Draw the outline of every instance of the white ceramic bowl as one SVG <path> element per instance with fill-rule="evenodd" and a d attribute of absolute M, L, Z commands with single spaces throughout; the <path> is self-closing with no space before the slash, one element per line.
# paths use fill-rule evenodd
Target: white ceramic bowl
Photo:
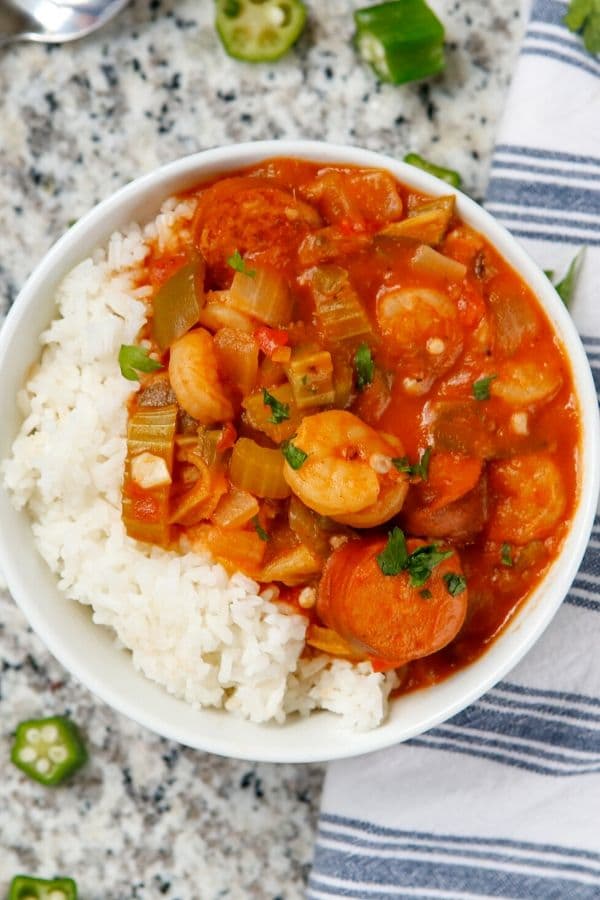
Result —
<path fill-rule="evenodd" d="M 266 761 L 303 762 L 348 757 L 383 748 L 419 734 L 457 713 L 501 679 L 523 656 L 550 622 L 572 582 L 587 544 L 596 505 L 600 451 L 596 396 L 584 351 L 570 317 L 543 273 L 503 227 L 464 194 L 457 193 L 458 212 L 467 223 L 486 236 L 534 290 L 569 354 L 582 416 L 581 489 L 573 521 L 560 555 L 540 585 L 499 638 L 479 660 L 439 684 L 394 700 L 388 720 L 379 728 L 367 733 L 353 734 L 341 729 L 334 714 L 321 713 L 280 726 L 255 725 L 217 710 L 196 711 L 135 671 L 128 654 L 116 648 L 111 632 L 93 624 L 88 609 L 64 598 L 34 545 L 30 521 L 25 514 L 15 512 L 4 490 L 0 490 L 0 565 L 13 595 L 37 633 L 60 662 L 99 698 L 156 733 L 193 747 L 232 757 Z M 417 169 L 373 152 L 322 143 L 293 141 L 246 144 L 207 151 L 174 162 L 130 184 L 92 210 L 59 240 L 32 274 L 15 303 L 0 334 L 0 459 L 7 455 L 20 423 L 15 397 L 39 351 L 38 337 L 55 315 L 54 296 L 56 286 L 75 264 L 107 241 L 112 232 L 133 220 L 142 222 L 153 218 L 165 198 L 219 174 L 275 156 L 293 156 L 315 161 L 382 167 L 413 188 L 434 195 L 449 194 L 448 185 Z"/>

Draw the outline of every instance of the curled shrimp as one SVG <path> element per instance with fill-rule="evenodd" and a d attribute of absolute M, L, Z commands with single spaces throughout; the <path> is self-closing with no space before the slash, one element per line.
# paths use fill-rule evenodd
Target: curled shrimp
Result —
<path fill-rule="evenodd" d="M 493 503 L 488 536 L 493 540 L 510 542 L 521 545 L 547 537 L 563 517 L 566 506 L 566 491 L 560 470 L 549 454 L 537 453 L 492 463 L 490 467 L 490 483 L 493 494 L 498 492 L 498 499 Z"/>
<path fill-rule="evenodd" d="M 234 414 L 233 406 L 225 391 L 218 372 L 216 355 L 211 334 L 203 328 L 197 328 L 180 337 L 170 346 L 169 379 L 178 403 L 183 410 L 203 425 L 221 423 L 232 419 Z"/>
<path fill-rule="evenodd" d="M 379 327 L 391 350 L 406 363 L 412 363 L 413 374 L 419 375 L 424 371 L 440 374 L 452 365 L 461 351 L 463 337 L 455 304 L 441 292 L 426 287 L 405 287 L 387 290 L 378 296 L 376 311 Z"/>
<path fill-rule="evenodd" d="M 292 443 L 307 455 L 301 466 L 295 470 L 286 462 L 284 469 L 284 477 L 290 488 L 306 506 L 341 523 L 356 527 L 370 527 L 382 524 L 400 511 L 408 489 L 408 478 L 393 467 L 392 458 L 402 455 L 402 445 L 395 437 L 379 433 L 351 413 L 339 410 L 331 410 L 304 418 Z"/>
<path fill-rule="evenodd" d="M 500 367 L 497 377 L 491 385 L 491 391 L 492 395 L 500 398 L 511 406 L 522 407 L 539 406 L 551 400 L 562 386 L 562 377 L 555 364 L 544 361 L 526 360 L 518 363 L 511 359 Z"/>

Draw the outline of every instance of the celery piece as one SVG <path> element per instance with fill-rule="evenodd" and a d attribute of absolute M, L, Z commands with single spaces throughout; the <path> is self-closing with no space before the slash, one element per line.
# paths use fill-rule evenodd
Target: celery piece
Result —
<path fill-rule="evenodd" d="M 361 58 L 371 65 L 381 80 L 397 84 L 418 80 L 440 73 L 445 67 L 444 48 L 444 26 L 423 0 L 395 0 L 390 2 L 357 10 L 354 14 L 356 29 L 355 41 Z"/>

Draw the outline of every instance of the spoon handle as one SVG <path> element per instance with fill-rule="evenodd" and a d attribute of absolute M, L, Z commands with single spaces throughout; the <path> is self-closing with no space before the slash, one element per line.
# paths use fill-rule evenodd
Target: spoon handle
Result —
<path fill-rule="evenodd" d="M 26 34 L 31 31 L 31 21 L 25 13 L 11 6 L 10 3 L 0 2 L 0 48 L 21 39 L 25 38 Z"/>

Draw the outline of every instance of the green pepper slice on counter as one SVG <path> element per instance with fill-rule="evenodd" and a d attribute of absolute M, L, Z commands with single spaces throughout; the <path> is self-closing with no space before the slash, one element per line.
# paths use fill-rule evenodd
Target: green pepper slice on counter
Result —
<path fill-rule="evenodd" d="M 67 717 L 52 717 L 44 719 L 28 720 L 18 725 L 11 753 L 11 761 L 28 776 L 41 784 L 48 786 L 56 786 L 84 764 L 87 759 L 87 753 L 77 727 Z"/>
<path fill-rule="evenodd" d="M 414 153 L 409 153 L 404 158 L 404 162 L 419 168 L 443 180 L 458 189 L 461 189 L 462 181 L 461 175 L 457 172 L 437 165 L 425 159 L 419 155 Z"/>
<path fill-rule="evenodd" d="M 272 62 L 283 56 L 299 38 L 304 28 L 306 20 L 306 9 L 301 0 L 243 0 L 217 0 L 216 15 L 216 28 L 226 51 L 232 57 L 249 62 Z"/>
<path fill-rule="evenodd" d="M 354 14 L 356 29 L 355 40 L 360 57 L 371 65 L 381 80 L 397 84 L 421 79 L 439 73 L 445 67 L 444 48 L 444 26 L 423 0 L 394 0 L 379 5 L 358 9 Z"/>
<path fill-rule="evenodd" d="M 22 875 L 18 875 L 13 878 L 9 889 L 8 900 L 77 900 L 77 887 L 75 881 L 70 878 L 59 878 L 48 880 Z"/>

